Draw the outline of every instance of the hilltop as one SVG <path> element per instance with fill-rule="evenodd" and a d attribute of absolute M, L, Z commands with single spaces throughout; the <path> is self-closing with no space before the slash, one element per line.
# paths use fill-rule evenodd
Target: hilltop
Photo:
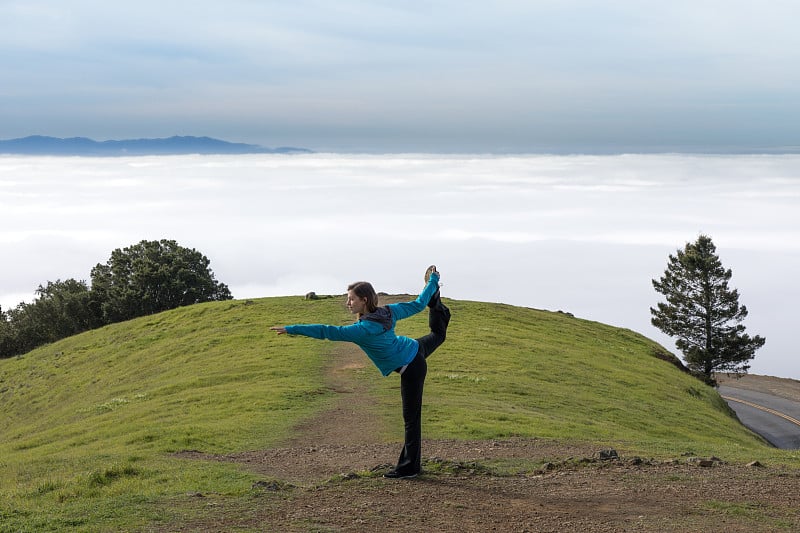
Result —
<path fill-rule="evenodd" d="M 416 481 L 389 484 L 379 474 L 396 459 L 402 434 L 397 376 L 383 377 L 350 345 L 276 336 L 267 326 L 303 321 L 343 324 L 351 320 L 338 298 L 311 300 L 288 297 L 202 304 L 109 326 L 46 346 L 18 358 L 0 361 L 0 519 L 11 529 L 243 530 L 373 530 L 387 525 L 398 530 L 482 531 L 496 527 L 516 530 L 673 531 L 710 529 L 725 517 L 728 531 L 759 531 L 759 525 L 796 524 L 797 455 L 773 449 L 739 424 L 716 391 L 678 370 L 663 347 L 631 331 L 552 312 L 497 304 L 447 300 L 454 317 L 447 343 L 429 361 L 424 416 L 424 475 Z M 425 332 L 426 318 L 421 315 L 401 323 L 401 333 L 417 336 Z M 599 450 L 618 451 L 619 460 L 599 461 Z M 713 465 L 705 469 L 690 461 L 704 457 Z M 418 512 L 399 506 L 397 502 L 415 502 Z M 754 459 L 768 468 L 743 466 Z"/>
<path fill-rule="evenodd" d="M 174 136 L 167 138 L 115 140 L 97 141 L 83 137 L 61 138 L 35 135 L 16 139 L 0 140 L 0 154 L 43 155 L 82 156 L 120 156 L 145 155 L 217 154 L 247 154 L 270 153 L 290 154 L 295 153 L 312 153 L 309 149 L 292 147 L 267 148 L 253 144 L 233 143 L 208 137 L 182 136 Z"/>

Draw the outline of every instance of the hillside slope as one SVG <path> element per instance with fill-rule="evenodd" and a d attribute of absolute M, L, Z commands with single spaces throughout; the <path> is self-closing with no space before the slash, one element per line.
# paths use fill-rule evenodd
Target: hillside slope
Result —
<path fill-rule="evenodd" d="M 341 344 L 275 335 L 268 326 L 297 322 L 350 323 L 341 298 L 303 300 L 300 296 L 202 304 L 109 326 L 43 347 L 21 357 L 0 361 L 0 517 L 19 530 L 130 528 L 162 519 L 165 502 L 188 493 L 213 493 L 238 498 L 250 495 L 254 474 L 227 463 L 179 460 L 175 451 L 207 456 L 279 447 L 306 433 L 296 432 L 357 387 L 366 392 L 375 422 L 373 442 L 400 441 L 398 377 L 383 378 L 369 363 L 344 376 L 345 384 L 334 388 L 326 382 L 325 369 Z M 685 453 L 722 455 L 731 460 L 780 455 L 739 424 L 716 392 L 655 355 L 664 348 L 633 332 L 557 313 L 497 304 L 445 300 L 454 312 L 447 343 L 430 358 L 423 421 L 425 439 L 472 440 L 531 437 L 602 446 L 659 457 L 674 457 Z M 398 332 L 416 336 L 424 333 L 428 322 L 424 313 L 401 323 Z"/>
<path fill-rule="evenodd" d="M 163 452 L 190 446 L 221 453 L 246 446 L 267 446 L 286 437 L 291 428 L 333 394 L 322 386 L 323 355 L 332 351 L 335 343 L 276 336 L 267 330 L 269 325 L 303 321 L 346 324 L 350 319 L 338 299 L 307 301 L 297 298 L 271 298 L 249 302 L 222 302 L 193 306 L 92 331 L 37 350 L 20 358 L 0 361 L 0 377 L 2 445 L 28 449 L 44 446 L 51 451 L 66 447 L 106 447 L 115 438 Z M 628 443 L 645 446 L 699 445 L 723 440 L 745 446 L 760 445 L 758 440 L 739 425 L 715 391 L 653 355 L 665 349 L 636 333 L 560 314 L 497 304 L 451 301 L 454 317 L 447 343 L 431 360 L 426 391 L 426 429 L 433 436 L 445 438 L 490 438 L 506 436 L 532 436 Z M 373 381 L 390 418 L 397 401 L 395 389 L 370 367 L 365 377 Z M 414 336 L 425 333 L 426 319 L 421 315 L 400 324 L 401 332 Z"/>

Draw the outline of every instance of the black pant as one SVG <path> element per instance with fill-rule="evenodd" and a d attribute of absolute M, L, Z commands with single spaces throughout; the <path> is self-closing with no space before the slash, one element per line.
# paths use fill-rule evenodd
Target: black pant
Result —
<path fill-rule="evenodd" d="M 446 340 L 446 332 L 450 318 L 450 310 L 441 302 L 438 290 L 429 304 L 429 325 L 431 333 L 418 339 L 419 347 L 416 357 L 408 365 L 401 375 L 401 387 L 402 409 L 405 427 L 405 443 L 400 455 L 396 470 L 404 475 L 416 474 L 421 471 L 421 417 L 424 382 L 427 372 L 427 357 Z"/>

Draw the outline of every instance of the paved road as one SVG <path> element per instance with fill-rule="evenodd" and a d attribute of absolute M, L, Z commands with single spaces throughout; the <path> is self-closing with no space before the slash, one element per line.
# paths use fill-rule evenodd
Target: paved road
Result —
<path fill-rule="evenodd" d="M 759 434 L 776 447 L 784 449 L 800 449 L 800 402 L 778 397 L 770 394 L 721 385 L 718 390 L 746 427 Z"/>

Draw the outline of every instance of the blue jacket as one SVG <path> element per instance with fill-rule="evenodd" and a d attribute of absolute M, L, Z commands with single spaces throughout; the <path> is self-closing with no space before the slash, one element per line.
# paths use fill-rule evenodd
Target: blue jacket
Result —
<path fill-rule="evenodd" d="M 300 335 L 318 339 L 353 342 L 361 348 L 385 377 L 393 371 L 410 363 L 416 356 L 418 349 L 418 343 L 415 339 L 396 335 L 395 326 L 398 321 L 418 313 L 425 309 L 438 287 L 439 275 L 434 272 L 423 290 L 414 301 L 391 304 L 380 308 L 374 312 L 363 315 L 356 323 L 348 326 L 338 326 L 318 324 L 303 324 L 286 326 L 287 334 Z"/>

